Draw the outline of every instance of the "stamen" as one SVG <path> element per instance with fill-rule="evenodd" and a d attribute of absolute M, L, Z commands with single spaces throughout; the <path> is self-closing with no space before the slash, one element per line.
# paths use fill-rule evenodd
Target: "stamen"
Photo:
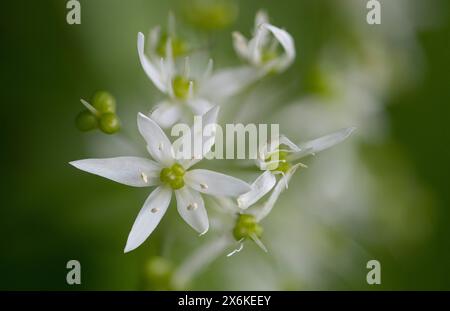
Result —
<path fill-rule="evenodd" d="M 193 81 L 189 81 L 189 88 L 188 90 L 189 98 L 192 98 L 194 94 L 194 83 Z"/>
<path fill-rule="evenodd" d="M 198 208 L 198 204 L 194 202 L 195 203 L 192 203 L 187 206 L 187 210 L 191 211 L 196 209 Z"/>
<path fill-rule="evenodd" d="M 285 179 L 287 179 L 285 173 L 283 172 L 281 172 L 282 177 L 283 176 L 282 180 L 283 179 L 285 184 L 285 188 L 288 189 L 288 181 Z"/>
<path fill-rule="evenodd" d="M 200 187 L 204 190 L 208 189 L 208 185 L 204 183 L 202 183 L 201 182 Z"/>
<path fill-rule="evenodd" d="M 239 245 L 239 247 L 228 254 L 227 253 L 227 257 L 233 256 L 235 254 L 239 252 L 243 249 L 243 244 L 242 241 Z"/>
<path fill-rule="evenodd" d="M 257 245 L 259 247 L 265 252 L 267 253 L 268 251 L 264 244 L 262 242 L 256 235 L 257 234 L 251 233 L 250 236 L 251 238 Z"/>
<path fill-rule="evenodd" d="M 159 208 L 152 208 L 151 211 L 153 213 L 157 213 L 159 210 Z"/>
<path fill-rule="evenodd" d="M 160 142 L 158 146 L 158 149 L 161 151 L 164 147 L 164 146 L 163 142 Z"/>
<path fill-rule="evenodd" d="M 148 177 L 143 171 L 141 174 L 141 177 L 145 183 L 148 183 Z"/>

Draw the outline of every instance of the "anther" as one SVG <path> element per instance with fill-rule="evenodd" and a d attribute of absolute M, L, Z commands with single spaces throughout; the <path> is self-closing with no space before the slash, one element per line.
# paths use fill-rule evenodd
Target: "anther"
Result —
<path fill-rule="evenodd" d="M 190 211 L 194 210 L 198 208 L 198 204 L 194 202 L 194 203 L 189 204 L 187 207 L 188 210 Z"/>
<path fill-rule="evenodd" d="M 141 174 L 141 177 L 145 183 L 148 183 L 148 177 L 143 171 Z"/>
<path fill-rule="evenodd" d="M 160 210 L 157 208 L 152 208 L 151 211 L 152 213 L 156 213 Z"/>
<path fill-rule="evenodd" d="M 204 183 L 202 183 L 201 182 L 200 187 L 204 190 L 208 189 L 208 185 Z"/>

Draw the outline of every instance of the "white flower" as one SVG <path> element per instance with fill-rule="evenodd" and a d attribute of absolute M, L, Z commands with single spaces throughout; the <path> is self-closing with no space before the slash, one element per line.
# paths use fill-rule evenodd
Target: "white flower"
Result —
<path fill-rule="evenodd" d="M 290 178 L 300 166 L 307 167 L 298 160 L 309 155 L 314 155 L 321 151 L 329 148 L 345 140 L 353 132 L 355 128 L 345 128 L 334 133 L 297 145 L 284 136 L 278 138 L 263 146 L 260 151 L 259 157 L 256 162 L 260 169 L 266 171 L 260 175 L 252 185 L 252 190 L 240 196 L 237 200 L 239 208 L 245 209 L 253 204 L 270 191 L 273 187 L 277 184 L 270 198 L 264 209 L 264 218 L 270 211 L 284 186 L 287 189 Z M 277 183 L 276 178 L 278 174 L 283 175 Z"/>
<path fill-rule="evenodd" d="M 70 164 L 81 170 L 95 174 L 129 186 L 140 187 L 147 187 L 156 186 L 155 190 L 149 195 L 137 217 L 132 228 L 127 241 L 125 252 L 133 250 L 143 243 L 156 227 L 167 210 L 173 193 L 175 193 L 177 204 L 177 209 L 181 217 L 193 228 L 198 232 L 202 234 L 206 233 L 209 227 L 209 223 L 203 199 L 200 193 L 216 196 L 225 196 L 236 197 L 250 190 L 250 185 L 236 178 L 212 171 L 201 169 L 190 169 L 193 164 L 197 163 L 199 159 L 191 160 L 177 161 L 174 156 L 174 151 L 168 138 L 157 124 L 151 119 L 140 113 L 137 120 L 139 130 L 146 142 L 148 151 L 154 160 L 137 157 L 121 157 L 101 159 L 89 159 L 70 162 Z M 218 113 L 218 107 L 214 107 L 203 116 L 203 125 L 214 124 Z M 203 149 L 204 155 L 208 152 L 212 145 L 208 139 L 207 147 Z M 202 133 L 194 133 L 194 135 L 202 135 Z"/>
<path fill-rule="evenodd" d="M 149 58 L 145 53 L 145 37 L 142 33 L 138 33 L 137 45 L 139 58 L 143 69 L 155 86 L 163 93 L 167 96 L 167 99 L 157 104 L 155 109 L 151 112 L 151 118 L 155 120 L 159 125 L 165 128 L 169 127 L 184 117 L 187 112 L 191 112 L 196 115 L 202 115 L 213 106 L 208 100 L 200 97 L 198 91 L 203 82 L 210 78 L 212 70 L 212 60 L 208 62 L 203 73 L 196 77 L 191 76 L 190 59 L 186 57 L 182 70 L 178 69 L 174 60 L 172 48 L 172 42 L 170 36 L 165 43 L 165 57 L 162 57 L 152 52 Z M 155 28 L 150 35 L 150 50 L 155 51 L 155 44 L 160 41 L 159 36 L 159 28 Z"/>
<path fill-rule="evenodd" d="M 264 73 L 274 72 L 281 72 L 288 68 L 293 63 L 296 54 L 294 41 L 291 35 L 284 30 L 269 24 L 267 15 L 264 11 L 260 11 L 256 14 L 253 38 L 248 40 L 239 32 L 233 32 L 233 42 L 236 53 L 243 59 L 253 66 L 261 68 Z M 280 44 L 283 51 L 281 53 L 278 49 Z"/>

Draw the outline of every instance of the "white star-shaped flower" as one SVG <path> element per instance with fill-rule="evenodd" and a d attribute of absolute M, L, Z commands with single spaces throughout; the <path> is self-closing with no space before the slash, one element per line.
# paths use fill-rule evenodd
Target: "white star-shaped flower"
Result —
<path fill-rule="evenodd" d="M 201 234 L 206 233 L 209 227 L 209 223 L 203 199 L 200 193 L 221 197 L 225 196 L 236 197 L 250 190 L 250 186 L 245 182 L 233 177 L 204 169 L 189 169 L 201 159 L 193 159 L 177 160 L 174 155 L 174 151 L 171 143 L 163 131 L 154 121 L 139 112 L 137 120 L 139 130 L 147 144 L 147 149 L 153 160 L 137 157 L 122 157 L 99 159 L 88 159 L 71 162 L 70 164 L 81 170 L 104 177 L 123 184 L 136 187 L 149 187 L 156 186 L 155 190 L 149 195 L 135 221 L 127 240 L 125 252 L 133 250 L 143 243 L 156 227 L 167 210 L 173 193 L 175 193 L 177 204 L 177 209 L 181 217 L 194 229 Z M 215 124 L 218 112 L 218 106 L 210 110 L 202 116 L 204 126 Z M 214 143 L 212 136 L 203 145 L 203 155 L 208 152 Z M 204 135 L 200 130 L 192 135 Z"/>
<path fill-rule="evenodd" d="M 273 202 L 266 203 L 265 214 L 269 213 L 283 188 L 287 188 L 290 179 L 297 169 L 301 166 L 306 167 L 297 160 L 310 155 L 314 155 L 321 151 L 329 148 L 345 140 L 356 129 L 352 127 L 343 129 L 328 135 L 297 145 L 284 136 L 278 138 L 263 146 L 256 161 L 259 168 L 265 171 L 255 181 L 252 185 L 252 190 L 240 196 L 237 200 L 239 207 L 245 209 L 252 205 L 267 193 L 277 184 L 275 191 L 279 192 L 268 199 Z M 282 176 L 277 183 L 276 175 L 282 175 Z"/>
<path fill-rule="evenodd" d="M 233 32 L 233 42 L 236 53 L 244 60 L 253 66 L 262 69 L 264 73 L 275 72 L 281 72 L 288 68 L 294 61 L 296 54 L 294 41 L 291 35 L 286 31 L 270 24 L 267 15 L 264 11 L 259 11 L 256 15 L 253 37 L 248 41 L 240 32 Z M 280 45 L 282 50 L 280 51 Z"/>
<path fill-rule="evenodd" d="M 210 79 L 213 64 L 211 59 L 207 64 L 204 71 L 196 76 L 192 76 L 190 60 L 187 56 L 181 70 L 174 60 L 172 48 L 172 42 L 170 36 L 166 41 L 165 58 L 155 53 L 150 53 L 149 58 L 145 53 L 145 37 L 142 33 L 138 33 L 137 45 L 139 58 L 143 69 L 149 78 L 153 83 L 167 98 L 156 105 L 156 108 L 152 111 L 151 116 L 161 127 L 166 128 L 171 126 L 181 119 L 191 117 L 187 112 L 197 115 L 201 115 L 213 107 L 210 101 L 201 97 L 199 90 L 204 81 Z M 150 50 L 154 52 L 156 43 L 160 40 L 157 34 L 159 28 L 155 28 L 150 35 Z"/>

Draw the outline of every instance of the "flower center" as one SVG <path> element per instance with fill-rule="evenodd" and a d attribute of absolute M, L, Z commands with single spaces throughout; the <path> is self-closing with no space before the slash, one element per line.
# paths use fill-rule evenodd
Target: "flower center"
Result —
<path fill-rule="evenodd" d="M 285 173 L 288 171 L 291 166 L 291 165 L 287 160 L 287 158 L 288 152 L 284 151 L 277 150 L 270 154 L 265 160 L 267 165 L 267 168 L 271 171 Z"/>
<path fill-rule="evenodd" d="M 238 241 L 242 239 L 252 238 L 254 236 L 260 238 L 264 229 L 257 223 L 255 216 L 248 214 L 240 214 L 236 222 L 235 226 L 233 230 L 233 234 L 234 238 Z"/>
<path fill-rule="evenodd" d="M 261 60 L 263 64 L 265 64 L 277 58 L 279 55 L 277 51 L 272 49 L 263 49 L 261 56 Z"/>
<path fill-rule="evenodd" d="M 185 77 L 178 75 L 173 79 L 172 83 L 174 94 L 177 98 L 184 100 L 185 100 L 189 97 L 190 87 L 191 81 L 194 82 Z"/>
<path fill-rule="evenodd" d="M 180 164 L 176 163 L 169 167 L 163 168 L 160 173 L 160 179 L 164 184 L 169 185 L 172 189 L 176 190 L 182 188 L 184 185 L 184 178 L 185 170 Z"/>

